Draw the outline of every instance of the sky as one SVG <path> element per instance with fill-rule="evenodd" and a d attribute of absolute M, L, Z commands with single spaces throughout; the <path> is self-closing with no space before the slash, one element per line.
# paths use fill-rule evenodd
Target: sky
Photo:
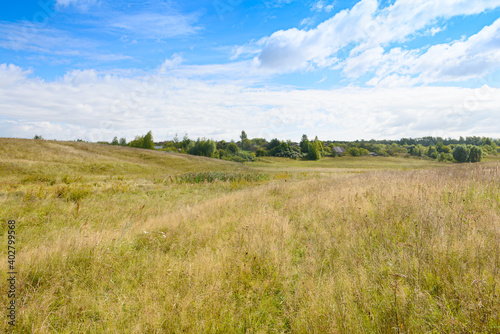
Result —
<path fill-rule="evenodd" d="M 0 13 L 0 137 L 32 138 L 36 135 L 59 140 L 109 141 L 114 137 L 132 139 L 151 130 L 156 141 L 181 137 L 237 140 L 243 129 L 252 138 L 299 140 L 303 134 L 323 140 L 394 139 L 405 137 L 439 136 L 443 137 L 476 136 L 500 137 L 500 0 L 380 0 L 342 1 L 320 0 L 220 0 L 198 1 L 156 0 L 145 1 L 75 0 L 24 0 L 5 2 Z"/>

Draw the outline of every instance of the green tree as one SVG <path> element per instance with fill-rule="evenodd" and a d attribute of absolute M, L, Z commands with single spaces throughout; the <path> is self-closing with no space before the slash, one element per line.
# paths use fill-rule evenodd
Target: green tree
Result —
<path fill-rule="evenodd" d="M 126 138 L 120 138 L 119 143 L 120 146 L 127 146 Z"/>
<path fill-rule="evenodd" d="M 119 142 L 117 137 L 115 136 L 112 141 L 111 144 L 112 145 L 119 145 Z"/>
<path fill-rule="evenodd" d="M 322 143 L 318 140 L 319 141 L 309 142 L 308 145 L 307 152 L 307 156 L 309 160 L 318 160 L 321 158 L 322 150 Z"/>
<path fill-rule="evenodd" d="M 433 159 L 437 159 L 438 157 L 438 152 L 436 148 L 432 146 L 431 145 L 428 149 L 427 154 L 427 156 Z"/>
<path fill-rule="evenodd" d="M 257 157 L 265 156 L 266 155 L 266 151 L 265 150 L 260 148 L 261 149 L 257 149 L 257 151 L 255 153 Z"/>
<path fill-rule="evenodd" d="M 233 142 L 232 142 L 227 145 L 227 150 L 233 153 L 233 154 L 237 154 L 239 150 L 238 146 Z"/>
<path fill-rule="evenodd" d="M 148 149 L 154 149 L 154 145 L 152 133 L 150 130 L 144 137 L 143 144 L 143 148 Z"/>
<path fill-rule="evenodd" d="M 35 135 L 34 138 L 36 140 L 43 140 L 43 137 L 40 135 Z"/>
<path fill-rule="evenodd" d="M 303 134 L 300 144 L 300 148 L 302 153 L 306 153 L 308 152 L 309 142 L 307 135 Z"/>
<path fill-rule="evenodd" d="M 249 142 L 247 135 L 245 131 L 242 131 L 240 136 L 241 142 L 241 149 L 245 150 L 246 149 L 247 149 L 250 144 L 250 140 Z"/>
<path fill-rule="evenodd" d="M 277 147 L 281 144 L 281 141 L 279 139 L 275 138 L 273 139 L 272 139 L 269 143 L 267 147 L 267 149 L 271 151 L 273 149 Z"/>
<path fill-rule="evenodd" d="M 464 145 L 457 145 L 454 150 L 453 153 L 453 157 L 457 162 L 462 163 L 467 162 L 467 161 L 469 157 L 470 150 Z"/>
<path fill-rule="evenodd" d="M 240 138 L 242 141 L 246 139 L 248 139 L 247 135 L 245 131 L 242 131 L 240 137 Z"/>
<path fill-rule="evenodd" d="M 361 156 L 365 155 L 369 155 L 370 153 L 371 152 L 364 148 L 359 148 L 359 153 Z"/>
<path fill-rule="evenodd" d="M 128 146 L 138 148 L 143 148 L 144 146 L 144 137 L 142 136 L 136 136 L 134 140 L 131 141 L 128 145 Z"/>
<path fill-rule="evenodd" d="M 398 145 L 399 144 L 393 143 L 387 148 L 387 153 L 392 156 L 394 156 L 400 153 L 406 153 L 408 152 L 406 148 Z"/>
<path fill-rule="evenodd" d="M 243 139 L 241 143 L 241 146 L 243 150 L 247 150 L 248 151 L 252 149 L 252 144 L 250 140 L 248 139 Z"/>
<path fill-rule="evenodd" d="M 187 152 L 190 154 L 195 155 L 210 157 L 214 157 L 217 151 L 215 142 L 209 139 L 204 139 L 206 138 L 200 139 L 198 138 L 196 142 L 192 143 L 189 144 Z"/>
<path fill-rule="evenodd" d="M 436 145 L 436 149 L 438 153 L 443 153 L 444 151 L 444 144 L 442 142 L 438 142 Z"/>
<path fill-rule="evenodd" d="M 222 141 L 218 141 L 216 144 L 217 149 L 219 150 L 223 150 L 225 149 L 227 144 L 225 140 L 220 140 Z"/>
<path fill-rule="evenodd" d="M 187 133 L 184 134 L 182 142 L 180 142 L 180 146 L 181 150 L 185 153 L 187 151 L 189 147 L 192 142 L 189 138 Z"/>
<path fill-rule="evenodd" d="M 478 162 L 480 162 L 482 159 L 482 152 L 483 154 L 481 147 L 476 146 L 472 146 L 470 149 L 469 158 L 468 160 L 473 163 Z"/>
<path fill-rule="evenodd" d="M 359 148 L 355 147 L 352 147 L 348 149 L 347 152 L 348 153 L 352 156 L 360 156 L 360 153 Z"/>
<path fill-rule="evenodd" d="M 437 156 L 437 151 L 435 147 L 431 146 L 428 148 L 427 155 L 427 156 L 435 159 Z"/>

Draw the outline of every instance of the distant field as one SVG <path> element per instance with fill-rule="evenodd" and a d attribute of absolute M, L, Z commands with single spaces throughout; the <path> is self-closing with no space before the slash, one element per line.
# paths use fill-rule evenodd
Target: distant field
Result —
<path fill-rule="evenodd" d="M 442 163 L 429 159 L 406 158 L 400 157 L 373 157 L 369 156 L 357 157 L 346 156 L 342 157 L 325 157 L 318 161 L 304 160 L 295 160 L 286 158 L 272 157 L 261 157 L 258 161 L 245 163 L 248 167 L 261 168 L 272 170 L 274 169 L 284 171 L 284 170 L 291 171 L 345 172 L 346 169 L 350 171 L 385 170 L 409 170 L 442 167 L 449 165 L 446 163 Z"/>
<path fill-rule="evenodd" d="M 86 143 L 0 139 L 0 217 L 17 221 L 17 323 L 14 333 L 265 333 L 269 332 L 288 333 L 496 333 L 500 332 L 500 162 L 492 159 L 483 163 L 462 165 L 406 158 L 362 157 L 324 158 L 317 162 L 265 157 L 254 163 L 241 164 L 200 157 Z M 0 278 L 2 291 L 7 291 L 7 223 L 0 228 L 4 263 Z M 2 317 L 2 330 L 8 331 L 7 318 Z M 0 297 L 3 306 L 9 301 L 5 292 Z"/>

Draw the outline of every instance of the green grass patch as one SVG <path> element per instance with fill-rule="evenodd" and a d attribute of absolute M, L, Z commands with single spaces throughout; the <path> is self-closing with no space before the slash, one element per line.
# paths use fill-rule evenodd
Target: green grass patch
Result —
<path fill-rule="evenodd" d="M 219 172 L 200 172 L 196 173 L 187 173 L 179 175 L 174 178 L 177 183 L 209 183 L 218 181 L 227 182 L 238 182 L 242 181 L 253 182 L 265 181 L 270 179 L 270 176 L 268 174 L 258 173 L 241 173 Z"/>

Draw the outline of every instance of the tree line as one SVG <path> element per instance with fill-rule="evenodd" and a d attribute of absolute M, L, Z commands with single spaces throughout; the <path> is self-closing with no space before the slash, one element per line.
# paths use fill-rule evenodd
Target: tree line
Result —
<path fill-rule="evenodd" d="M 500 154 L 500 140 L 484 137 L 468 137 L 457 139 L 444 139 L 440 137 L 405 138 L 397 140 L 320 141 L 317 136 L 312 141 L 304 134 L 299 143 L 275 138 L 269 141 L 264 138 L 255 138 L 249 139 L 245 131 L 241 131 L 240 140 L 236 142 L 232 140 L 228 142 L 224 140 L 217 141 L 205 138 L 190 139 L 186 133 L 180 140 L 177 133 L 173 139 L 154 144 L 152 132 L 150 130 L 145 136 L 137 136 L 131 141 L 127 143 L 126 139 L 114 137 L 110 143 L 104 142 L 99 143 L 149 149 L 155 149 L 155 146 L 160 150 L 215 158 L 239 162 L 254 161 L 257 157 L 270 156 L 307 160 L 318 160 L 323 157 L 350 156 L 412 156 L 441 161 L 460 162 L 480 162 L 484 156 Z"/>

